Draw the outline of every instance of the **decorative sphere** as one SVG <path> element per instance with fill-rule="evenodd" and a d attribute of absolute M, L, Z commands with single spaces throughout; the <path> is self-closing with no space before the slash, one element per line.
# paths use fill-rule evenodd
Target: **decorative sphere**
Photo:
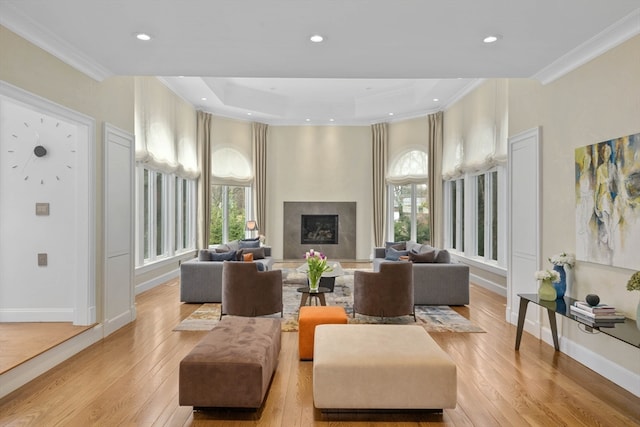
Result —
<path fill-rule="evenodd" d="M 588 294 L 585 299 L 587 303 L 591 306 L 595 306 L 599 304 L 600 300 L 599 296 L 595 294 Z"/>

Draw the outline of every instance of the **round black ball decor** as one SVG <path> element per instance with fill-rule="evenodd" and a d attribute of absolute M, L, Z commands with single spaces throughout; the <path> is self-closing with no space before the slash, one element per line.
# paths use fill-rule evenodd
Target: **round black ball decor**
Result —
<path fill-rule="evenodd" d="M 585 299 L 587 303 L 591 306 L 595 306 L 599 304 L 600 300 L 599 296 L 595 294 L 588 294 Z"/>

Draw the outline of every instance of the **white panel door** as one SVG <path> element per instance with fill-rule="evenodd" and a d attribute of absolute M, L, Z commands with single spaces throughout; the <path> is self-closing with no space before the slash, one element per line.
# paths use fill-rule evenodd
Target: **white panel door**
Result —
<path fill-rule="evenodd" d="M 518 293 L 537 293 L 537 285 L 534 275 L 540 264 L 540 200 L 539 129 L 535 128 L 509 138 L 508 155 L 508 199 L 508 263 L 507 286 L 507 310 L 506 317 L 507 321 L 513 324 L 517 324 L 519 301 Z M 537 310 L 530 310 L 527 316 L 533 318 L 532 322 L 528 322 L 529 326 L 537 324 Z M 530 328 L 529 330 L 537 335 L 540 332 Z"/>
<path fill-rule="evenodd" d="M 105 123 L 104 135 L 105 145 L 105 260 L 104 264 L 105 276 L 105 295 L 104 306 L 105 318 L 104 322 L 105 336 L 109 334 L 135 319 L 135 305 L 133 279 L 134 207 L 134 136 Z"/>

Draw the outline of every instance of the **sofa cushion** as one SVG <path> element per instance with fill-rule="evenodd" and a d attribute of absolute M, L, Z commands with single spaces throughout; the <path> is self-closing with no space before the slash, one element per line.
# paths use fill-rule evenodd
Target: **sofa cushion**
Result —
<path fill-rule="evenodd" d="M 401 256 L 407 256 L 410 252 L 406 250 L 397 250 L 392 247 L 390 247 L 386 249 L 385 254 L 385 260 L 395 261 L 399 260 Z"/>
<path fill-rule="evenodd" d="M 201 250 L 199 250 L 198 256 L 198 260 L 201 261 L 211 261 L 211 253 L 209 250 L 203 249 Z"/>
<path fill-rule="evenodd" d="M 441 249 L 443 250 L 439 250 L 436 256 L 435 262 L 438 263 L 450 263 L 451 261 L 450 253 L 445 249 Z"/>
<path fill-rule="evenodd" d="M 228 251 L 230 252 L 216 253 L 211 253 L 211 261 L 234 261 L 237 259 L 236 256 L 236 251 Z"/>
<path fill-rule="evenodd" d="M 260 247 L 261 248 L 243 248 L 243 254 L 247 254 L 251 253 L 253 257 L 253 260 L 264 259 L 265 257 L 265 253 L 264 248 Z"/>
<path fill-rule="evenodd" d="M 436 250 L 431 250 L 431 251 L 419 253 L 409 252 L 408 257 L 409 255 L 409 261 L 416 263 L 434 263 L 436 260 Z"/>
<path fill-rule="evenodd" d="M 259 240 L 242 240 L 238 241 L 238 247 L 243 249 L 246 248 L 259 248 L 260 244 Z"/>

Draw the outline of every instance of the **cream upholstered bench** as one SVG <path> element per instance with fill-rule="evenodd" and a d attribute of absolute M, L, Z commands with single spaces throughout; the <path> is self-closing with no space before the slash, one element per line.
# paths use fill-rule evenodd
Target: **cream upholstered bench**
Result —
<path fill-rule="evenodd" d="M 321 409 L 434 409 L 455 408 L 457 391 L 456 365 L 421 326 L 409 325 L 331 325 L 316 325 L 314 349 L 313 384 L 313 395 L 315 407 Z"/>
<path fill-rule="evenodd" d="M 212 329 L 180 363 L 179 370 L 179 405 L 199 407 L 216 407 L 259 408 L 264 400 L 277 365 L 281 344 L 281 323 L 280 319 L 237 317 L 225 317 Z"/>

